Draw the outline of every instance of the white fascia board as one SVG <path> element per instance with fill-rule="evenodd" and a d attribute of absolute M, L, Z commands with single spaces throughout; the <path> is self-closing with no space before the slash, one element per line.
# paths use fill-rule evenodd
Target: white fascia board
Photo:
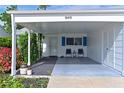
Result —
<path fill-rule="evenodd" d="M 42 14 L 40 15 L 45 14 L 56 14 L 54 15 L 59 14 L 124 14 L 124 9 L 122 10 L 118 9 L 120 10 L 115 10 L 111 9 L 113 10 L 74 10 L 76 11 L 70 10 L 63 10 L 65 11 L 59 10 L 61 11 L 57 10 L 31 10 L 30 11 L 28 10 L 23 11 L 25 10 L 22 11 L 18 11 L 20 10 L 16 11 L 18 10 L 7 11 L 7 13 L 12 14 Z"/>
<path fill-rule="evenodd" d="M 18 23 L 26 23 L 30 22 L 28 23 L 33 22 L 65 22 L 70 21 L 68 22 L 75 21 L 82 21 L 91 22 L 89 21 L 98 22 L 124 22 L 124 16 L 103 16 L 105 15 L 101 16 L 39 16 L 33 15 L 35 16 L 15 16 L 15 22 Z"/>

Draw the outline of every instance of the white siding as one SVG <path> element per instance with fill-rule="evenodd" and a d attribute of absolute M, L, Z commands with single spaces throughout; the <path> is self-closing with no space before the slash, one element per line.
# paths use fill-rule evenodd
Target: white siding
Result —
<path fill-rule="evenodd" d="M 92 31 L 88 33 L 88 40 L 89 42 L 88 47 L 87 51 L 88 49 L 88 57 L 96 61 L 101 63 L 103 62 L 104 64 L 109 66 L 113 68 L 119 70 L 117 71 L 122 71 L 122 60 L 123 62 L 122 58 L 123 54 L 122 49 L 123 45 L 122 44 L 122 24 L 118 24 L 120 23 L 116 24 L 112 24 L 105 28 L 98 31 Z M 103 37 L 102 34 L 104 32 L 108 33 L 107 34 L 107 35 L 106 39 L 108 36 L 107 43 L 108 44 L 107 46 L 104 39 L 105 39 L 104 37 L 102 41 L 102 37 Z M 103 51 L 103 49 L 102 42 L 103 42 L 103 45 L 107 47 L 108 47 L 108 51 L 106 54 L 104 49 Z M 106 55 L 106 57 L 103 57 L 103 61 L 102 58 L 102 51 L 104 55 L 105 53 Z M 115 39 L 114 37 L 115 35 Z M 114 46 L 115 44 L 115 48 Z M 115 55 L 114 53 L 115 51 Z"/>
<path fill-rule="evenodd" d="M 121 25 L 119 29 L 119 26 L 115 32 L 115 69 L 120 70 L 118 71 L 122 71 L 122 67 L 123 55 L 122 57 L 123 53 L 122 51 L 123 47 L 122 42 L 123 41 L 122 36 L 122 32 L 123 30 Z"/>

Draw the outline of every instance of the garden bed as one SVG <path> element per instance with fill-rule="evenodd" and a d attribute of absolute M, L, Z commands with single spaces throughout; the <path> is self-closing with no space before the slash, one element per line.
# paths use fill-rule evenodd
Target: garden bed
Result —
<path fill-rule="evenodd" d="M 49 80 L 48 78 L 14 78 L 12 77 L 8 74 L 0 74 L 0 88 L 46 88 Z"/>

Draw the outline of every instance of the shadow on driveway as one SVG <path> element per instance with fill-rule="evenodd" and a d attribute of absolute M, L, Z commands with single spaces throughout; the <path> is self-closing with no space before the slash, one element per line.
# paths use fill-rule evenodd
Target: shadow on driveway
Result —
<path fill-rule="evenodd" d="M 51 57 L 49 58 L 43 58 L 38 61 L 38 63 L 37 63 L 33 65 L 32 64 L 33 75 L 51 75 L 53 69 L 56 63 L 57 58 L 55 57 Z"/>

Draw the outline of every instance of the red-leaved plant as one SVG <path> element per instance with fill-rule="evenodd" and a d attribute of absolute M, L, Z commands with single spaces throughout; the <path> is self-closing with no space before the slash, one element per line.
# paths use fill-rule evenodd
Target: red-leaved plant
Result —
<path fill-rule="evenodd" d="M 4 47 L 0 47 L 0 72 L 5 73 L 6 72 L 10 72 L 11 68 L 11 64 L 12 54 L 12 49 L 10 48 Z M 17 65 L 17 69 L 22 63 L 23 65 L 23 63 L 19 49 L 16 50 L 17 60 L 17 64 L 16 62 Z"/>

